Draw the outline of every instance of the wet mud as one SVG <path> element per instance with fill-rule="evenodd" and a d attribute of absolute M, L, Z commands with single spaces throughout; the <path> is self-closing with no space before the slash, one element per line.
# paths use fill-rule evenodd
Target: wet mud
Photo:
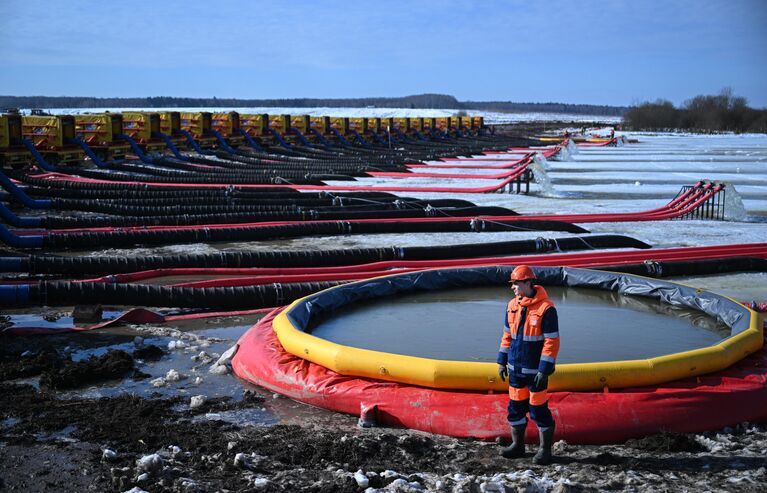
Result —
<path fill-rule="evenodd" d="M 258 409 L 277 397 L 266 391 L 244 391 L 240 399 L 215 397 L 193 408 L 187 395 L 168 398 L 143 398 L 128 393 L 113 397 L 65 399 L 47 387 L 7 381 L 0 383 L 0 485 L 6 491 L 139 491 L 160 492 L 271 491 L 358 492 L 371 488 L 386 491 L 661 491 L 696 491 L 764 491 L 766 480 L 767 429 L 749 424 L 718 433 L 699 435 L 662 434 L 612 446 L 573 446 L 561 441 L 555 444 L 556 461 L 550 466 L 534 466 L 530 459 L 536 447 L 528 445 L 528 457 L 513 461 L 498 457 L 501 444 L 450 438 L 399 429 L 356 428 L 352 416 L 344 427 L 326 427 L 309 419 L 299 423 L 256 426 L 202 418 L 233 410 Z M 112 363 L 126 358 L 112 353 L 102 360 Z M 18 374 L 30 367 L 31 360 L 19 363 Z M 11 374 L 9 361 L 4 361 L 5 375 Z"/>

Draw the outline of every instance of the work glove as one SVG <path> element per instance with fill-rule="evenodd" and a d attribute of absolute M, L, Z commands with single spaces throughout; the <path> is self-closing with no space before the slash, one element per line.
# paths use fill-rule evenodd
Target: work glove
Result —
<path fill-rule="evenodd" d="M 498 368 L 498 374 L 502 381 L 506 381 L 505 380 L 508 376 L 508 370 L 506 366 L 504 365 L 499 365 Z"/>
<path fill-rule="evenodd" d="M 547 387 L 547 384 L 548 376 L 541 372 L 538 372 L 534 378 L 534 384 L 537 389 L 541 390 Z"/>

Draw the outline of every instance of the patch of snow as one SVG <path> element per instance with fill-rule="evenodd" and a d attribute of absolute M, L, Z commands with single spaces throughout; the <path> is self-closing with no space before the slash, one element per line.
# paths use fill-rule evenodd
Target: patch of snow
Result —
<path fill-rule="evenodd" d="M 189 407 L 192 409 L 198 408 L 205 404 L 207 400 L 207 396 L 203 395 L 196 395 L 191 398 Z"/>

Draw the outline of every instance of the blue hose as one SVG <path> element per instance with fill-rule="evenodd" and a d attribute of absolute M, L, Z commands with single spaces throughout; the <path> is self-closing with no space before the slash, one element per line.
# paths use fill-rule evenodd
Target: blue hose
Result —
<path fill-rule="evenodd" d="M 378 133 L 372 131 L 370 132 L 369 132 L 375 142 L 381 145 L 388 146 L 388 142 L 382 139 Z"/>
<path fill-rule="evenodd" d="M 366 141 L 364 139 L 358 132 L 357 130 L 352 130 L 353 135 L 355 136 L 359 144 L 367 148 L 371 148 L 372 146 Z"/>
<path fill-rule="evenodd" d="M 42 222 L 41 218 L 20 217 L 15 214 L 4 204 L 0 203 L 0 219 L 1 219 L 12 226 L 16 227 L 29 228 L 42 227 Z"/>
<path fill-rule="evenodd" d="M 342 145 L 346 147 L 352 147 L 352 145 L 337 129 L 333 128 L 329 129 L 339 140 Z"/>
<path fill-rule="evenodd" d="M 427 141 L 429 140 L 425 137 L 424 137 L 422 133 L 414 128 L 409 129 L 412 131 L 413 131 L 418 139 L 423 141 Z"/>
<path fill-rule="evenodd" d="M 244 137 L 249 146 L 258 151 L 264 151 L 264 148 L 255 141 L 244 129 L 240 128 L 238 130 L 240 134 Z"/>
<path fill-rule="evenodd" d="M 141 161 L 147 164 L 154 164 L 153 160 L 146 155 L 139 146 L 137 142 L 131 137 L 125 134 L 120 134 L 116 137 L 128 142 L 134 154 L 139 157 Z"/>
<path fill-rule="evenodd" d="M 85 141 L 78 137 L 73 138 L 67 138 L 66 140 L 67 142 L 79 145 L 94 164 L 101 168 L 109 168 L 110 166 L 99 158 Z"/>
<path fill-rule="evenodd" d="M 268 130 L 281 146 L 287 149 L 291 149 L 291 145 L 287 143 L 279 133 L 275 130 L 271 128 L 268 129 Z"/>
<path fill-rule="evenodd" d="M 29 270 L 29 263 L 27 257 L 0 257 L 0 272 L 25 272 Z"/>
<path fill-rule="evenodd" d="M 393 129 L 398 139 L 402 142 L 407 142 L 411 140 L 411 139 L 406 136 L 401 130 L 397 129 Z"/>
<path fill-rule="evenodd" d="M 8 191 L 12 195 L 22 202 L 26 207 L 34 209 L 51 209 L 53 204 L 52 200 L 39 200 L 33 199 L 25 192 L 11 181 L 10 178 L 0 171 L 0 185 Z"/>
<path fill-rule="evenodd" d="M 20 284 L 18 285 L 0 285 L 0 306 L 23 306 L 28 304 L 29 300 L 29 285 Z"/>
<path fill-rule="evenodd" d="M 317 138 L 319 142 L 328 147 L 334 147 L 332 143 L 326 139 L 325 138 L 318 130 L 314 128 L 310 128 L 309 131 Z"/>
<path fill-rule="evenodd" d="M 315 147 L 303 134 L 300 130 L 294 127 L 290 127 L 289 132 L 290 132 L 297 136 L 297 137 L 302 144 L 307 147 L 313 148 Z"/>
<path fill-rule="evenodd" d="M 190 132 L 182 129 L 178 132 L 186 137 L 188 143 L 197 153 L 202 154 L 211 154 L 210 152 L 204 151 L 194 139 Z"/>
<path fill-rule="evenodd" d="M 38 165 L 43 169 L 50 172 L 58 172 L 59 168 L 46 162 L 42 155 L 37 149 L 32 141 L 28 139 L 22 139 L 21 141 L 26 148 L 28 149 L 35 159 Z"/>
<path fill-rule="evenodd" d="M 227 143 L 225 139 L 216 129 L 211 129 L 210 131 L 217 139 L 221 148 L 230 154 L 236 154 L 236 150 L 230 146 L 228 142 Z"/>
<path fill-rule="evenodd" d="M 42 248 L 44 245 L 44 236 L 40 235 L 28 236 L 19 236 L 15 234 L 2 224 L 0 224 L 0 241 L 12 247 L 27 248 Z"/>
<path fill-rule="evenodd" d="M 182 154 L 181 154 L 178 148 L 173 142 L 170 137 L 162 132 L 154 132 L 152 135 L 161 139 L 165 142 L 167 147 L 169 148 L 176 158 L 184 161 L 188 161 L 190 159 Z"/>

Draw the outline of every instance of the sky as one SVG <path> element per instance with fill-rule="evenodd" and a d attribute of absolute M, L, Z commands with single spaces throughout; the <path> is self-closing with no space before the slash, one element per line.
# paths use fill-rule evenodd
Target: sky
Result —
<path fill-rule="evenodd" d="M 767 0 L 715 0 L 447 1 L 430 0 L 408 1 L 293 1 L 271 2 L 254 0 L 178 1 L 0 0 L 0 95 L 128 97 L 160 96 L 238 98 L 296 98 L 393 97 L 425 93 L 451 94 L 462 101 L 558 102 L 625 106 L 663 98 L 677 105 L 698 94 L 716 94 L 727 86 L 755 107 L 767 107 Z"/>

